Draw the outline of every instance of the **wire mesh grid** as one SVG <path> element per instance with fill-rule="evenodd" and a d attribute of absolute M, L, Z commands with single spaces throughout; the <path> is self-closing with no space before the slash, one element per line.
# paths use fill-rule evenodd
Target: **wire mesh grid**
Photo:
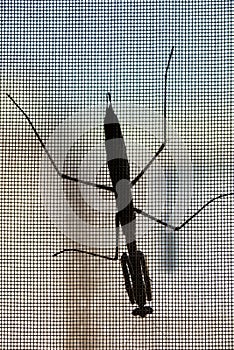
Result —
<path fill-rule="evenodd" d="M 33 1 L 2 1 L 1 8 L 2 27 L 1 44 L 1 239 L 1 341 L 3 349 L 217 349 L 233 350 L 233 292 L 232 197 L 226 197 L 211 204 L 179 232 L 174 232 L 137 215 L 137 244 L 147 257 L 152 287 L 152 302 L 153 314 L 142 319 L 132 315 L 133 306 L 129 302 L 119 261 L 113 262 L 79 253 L 65 253 L 57 257 L 52 254 L 65 248 L 80 248 L 93 252 L 113 256 L 115 252 L 115 199 L 112 194 L 83 185 L 59 179 L 24 116 L 5 94 L 10 94 L 30 118 L 62 171 L 69 175 L 111 186 L 105 155 L 105 140 L 103 128 L 106 103 L 106 92 L 111 91 L 113 109 L 119 118 L 127 148 L 132 179 L 138 174 L 163 142 L 163 92 L 164 74 L 171 48 L 175 46 L 168 77 L 167 100 L 167 144 L 164 151 L 132 191 L 135 205 L 168 222 L 180 224 L 209 199 L 232 190 L 232 35 L 231 31 L 232 17 L 230 2 L 210 1 L 177 2 L 169 1 L 131 1 L 127 2 L 93 1 Z M 125 238 L 120 233 L 120 256 L 126 249 Z"/>

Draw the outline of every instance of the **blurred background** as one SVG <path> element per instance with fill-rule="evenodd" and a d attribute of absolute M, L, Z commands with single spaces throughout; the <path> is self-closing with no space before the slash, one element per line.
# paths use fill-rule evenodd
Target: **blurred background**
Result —
<path fill-rule="evenodd" d="M 9 93 L 29 116 L 61 167 L 74 176 L 90 177 L 105 184 L 109 181 L 103 150 L 104 137 L 102 127 L 105 110 L 105 93 L 111 91 L 114 111 L 118 114 L 126 141 L 133 176 L 138 173 L 162 143 L 163 90 L 164 74 L 171 47 L 175 46 L 168 77 L 167 114 L 169 144 L 165 152 L 135 190 L 134 195 L 138 204 L 170 222 L 181 222 L 214 196 L 232 191 L 233 182 L 232 129 L 232 37 L 231 32 L 232 10 L 230 1 L 157 1 L 21 1 L 1 2 L 1 72 L 0 101 L 1 241 L 1 349 L 221 349 L 233 349 L 233 291 L 232 198 L 228 197 L 212 204 L 176 235 L 151 221 L 138 222 L 138 245 L 147 256 L 153 291 L 153 314 L 144 319 L 134 318 L 131 313 L 132 309 L 126 294 L 120 264 L 80 254 L 65 254 L 54 258 L 52 254 L 65 248 L 81 246 L 90 251 L 114 254 L 114 205 L 112 197 L 69 183 L 59 182 L 46 159 L 42 149 L 25 118 L 5 94 Z M 120 254 L 125 251 L 124 240 L 121 236 Z"/>

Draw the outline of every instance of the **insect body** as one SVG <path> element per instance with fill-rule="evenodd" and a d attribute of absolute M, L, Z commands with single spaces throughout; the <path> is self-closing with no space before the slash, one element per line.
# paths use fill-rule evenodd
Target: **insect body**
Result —
<path fill-rule="evenodd" d="M 155 217 L 134 206 L 131 189 L 147 171 L 166 146 L 166 94 L 167 74 L 174 48 L 172 48 L 166 69 L 164 84 L 164 141 L 152 158 L 134 179 L 130 181 L 130 168 L 125 144 L 118 119 L 112 108 L 110 92 L 107 95 L 107 105 L 104 123 L 106 153 L 109 172 L 113 187 L 82 180 L 63 173 L 59 169 L 29 117 L 9 94 L 6 94 L 26 118 L 35 135 L 40 143 L 58 176 L 65 181 L 71 181 L 111 192 L 115 195 L 117 211 L 115 222 L 116 230 L 116 247 L 115 256 L 111 257 L 77 249 L 64 249 L 54 254 L 56 256 L 64 252 L 70 251 L 74 251 L 114 261 L 118 259 L 118 250 L 119 226 L 120 224 L 125 237 L 128 253 L 122 253 L 121 262 L 126 289 L 129 299 L 132 304 L 136 303 L 139 306 L 133 311 L 133 315 L 143 317 L 153 312 L 152 307 L 146 306 L 146 302 L 152 300 L 151 285 L 145 257 L 143 253 L 137 248 L 136 235 L 136 214 L 144 216 L 165 227 L 174 231 L 179 231 L 199 214 L 202 210 L 215 201 L 234 194 L 233 192 L 222 194 L 211 199 L 179 226 L 174 226 Z"/>
<path fill-rule="evenodd" d="M 110 105 L 106 107 L 106 114 L 104 124 L 105 136 L 106 140 L 105 143 L 107 158 L 107 162 L 111 179 L 115 193 L 117 209 L 118 210 L 117 217 L 122 228 L 123 234 L 125 235 L 126 243 L 129 255 L 125 253 L 121 256 L 121 261 L 125 282 L 126 289 L 131 303 L 135 303 L 140 307 L 134 310 L 134 314 L 143 317 L 152 312 L 152 308 L 145 306 L 146 300 L 150 301 L 152 299 L 150 281 L 145 259 L 144 255 L 141 251 L 137 250 L 136 235 L 136 214 L 134 208 L 131 190 L 132 185 L 130 179 L 130 168 L 124 140 L 118 119 L 113 110 L 111 103 L 111 95 L 108 93 Z"/>

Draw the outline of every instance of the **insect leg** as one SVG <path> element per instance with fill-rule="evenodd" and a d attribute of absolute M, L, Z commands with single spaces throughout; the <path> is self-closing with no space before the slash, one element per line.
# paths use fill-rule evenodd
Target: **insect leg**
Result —
<path fill-rule="evenodd" d="M 7 95 L 8 97 L 26 118 L 30 126 L 41 145 L 45 152 L 52 165 L 59 177 L 63 178 L 62 179 L 71 181 L 83 184 L 100 189 L 105 190 L 112 192 L 115 192 L 113 188 L 111 187 L 100 184 L 98 184 L 72 177 L 68 175 L 62 173 L 58 168 L 55 162 L 42 139 L 33 124 L 28 116 L 23 110 L 12 97 L 8 94 Z"/>
<path fill-rule="evenodd" d="M 152 300 L 152 296 L 151 289 L 150 280 L 144 254 L 140 251 L 136 251 L 134 255 L 128 255 L 124 252 L 121 258 L 121 262 L 125 283 L 126 290 L 130 300 L 133 305 L 134 301 L 139 307 L 144 314 L 145 310 L 146 312 L 145 316 L 152 309 L 147 307 L 145 308 L 146 298 L 148 301 Z"/>
<path fill-rule="evenodd" d="M 164 77 L 164 143 L 166 143 L 166 105 L 167 89 L 167 75 L 169 68 L 170 64 L 174 49 L 174 45 L 171 50 L 166 69 Z"/>
<path fill-rule="evenodd" d="M 199 213 L 212 203 L 217 200 L 230 196 L 234 195 L 234 192 L 230 192 L 230 193 L 223 194 L 217 195 L 219 196 L 214 197 L 207 202 L 199 209 L 186 220 L 180 225 L 178 226 L 174 226 L 155 217 L 147 213 L 140 209 L 136 208 L 134 208 L 135 212 L 144 216 L 166 227 L 174 231 L 178 231 L 181 229 L 197 216 Z"/>
<path fill-rule="evenodd" d="M 149 162 L 139 174 L 134 178 L 132 182 L 131 183 L 133 187 L 149 168 L 165 147 L 166 143 L 166 105 L 167 87 L 167 75 L 169 68 L 170 63 L 174 49 L 174 47 L 172 47 L 168 61 L 164 77 L 164 121 L 163 125 L 164 131 L 164 141 L 157 152 L 155 154 Z"/>
<path fill-rule="evenodd" d="M 141 267 L 143 273 L 145 285 L 146 294 L 148 302 L 149 301 L 153 300 L 152 299 L 151 285 L 150 280 L 148 268 L 144 254 L 141 252 L 139 252 L 140 261 Z"/>
<path fill-rule="evenodd" d="M 163 143 L 160 147 L 159 149 L 148 163 L 144 168 L 131 182 L 132 186 L 134 186 L 140 179 L 145 173 L 152 164 L 154 161 L 159 155 L 163 150 L 165 147 L 165 143 Z"/>
<path fill-rule="evenodd" d="M 135 298 L 133 290 L 133 287 L 130 279 L 130 275 L 133 274 L 132 269 L 132 267 L 128 256 L 127 253 L 123 253 L 123 254 L 121 257 L 121 263 L 124 277 L 125 285 L 126 290 L 131 304 L 134 304 L 135 302 Z"/>
<path fill-rule="evenodd" d="M 221 194 L 211 199 L 207 202 L 198 210 L 188 218 L 185 222 L 178 226 L 177 226 L 175 230 L 177 231 L 181 229 L 187 224 L 194 218 L 203 210 L 209 205 L 215 201 L 223 198 L 229 196 L 234 195 L 234 192 L 230 192 L 232 193 Z"/>
<path fill-rule="evenodd" d="M 147 213 L 140 209 L 136 208 L 134 208 L 135 212 L 154 221 L 158 223 L 175 231 L 176 229 L 176 227 L 169 224 L 168 223 L 161 220 Z"/>
<path fill-rule="evenodd" d="M 73 248 L 64 249 L 54 254 L 53 255 L 53 256 L 57 256 L 65 252 L 77 252 L 89 255 L 96 257 L 102 258 L 113 261 L 118 260 L 118 254 L 119 236 L 119 224 L 118 213 L 117 213 L 115 218 L 116 234 L 116 246 L 115 255 L 114 257 L 110 257 L 105 255 L 101 255 L 96 253 L 90 252 L 88 252 L 84 250 Z"/>

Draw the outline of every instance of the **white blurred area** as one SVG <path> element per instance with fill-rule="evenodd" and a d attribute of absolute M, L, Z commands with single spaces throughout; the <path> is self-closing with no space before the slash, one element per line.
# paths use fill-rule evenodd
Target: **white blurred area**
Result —
<path fill-rule="evenodd" d="M 34 124 L 38 123 L 37 112 L 43 117 L 38 126 L 43 137 L 48 137 L 51 125 L 45 118 L 51 116 L 48 99 L 44 105 L 43 96 L 38 95 L 36 88 L 28 92 L 23 84 L 16 89 L 9 82 L 3 85 L 1 91 L 1 122 L 0 126 L 1 158 L 1 302 L 1 337 L 2 349 L 125 349 L 211 349 L 231 349 L 233 342 L 233 311 L 232 230 L 232 213 L 231 198 L 226 198 L 211 205 L 190 224 L 178 233 L 178 266 L 172 273 L 163 268 L 163 228 L 149 225 L 149 231 L 139 240 L 139 246 L 148 258 L 150 275 L 152 280 L 154 313 L 145 319 L 134 318 L 131 313 L 133 308 L 129 302 L 124 288 L 121 267 L 119 261 L 114 263 L 79 254 L 66 254 L 53 258 L 53 253 L 74 245 L 51 222 L 45 210 L 39 190 L 39 172 L 43 151 L 23 116 L 5 95 L 8 91 L 26 112 L 31 111 Z M 195 165 L 194 194 L 190 209 L 191 213 L 215 194 L 223 193 L 230 189 L 231 181 L 230 174 L 223 170 L 229 168 L 229 159 L 224 157 L 218 161 L 215 169 L 210 152 L 207 163 L 201 158 L 204 154 L 201 143 L 188 138 L 187 143 L 188 149 L 194 149 Z M 206 142 L 212 139 L 212 134 L 207 134 Z M 196 170 L 196 163 L 203 166 Z M 194 126 L 190 124 L 188 134 Z M 216 141 L 221 142 L 222 134 Z M 219 137 L 218 130 L 213 130 Z M 124 248 L 122 244 L 120 254 Z"/>

